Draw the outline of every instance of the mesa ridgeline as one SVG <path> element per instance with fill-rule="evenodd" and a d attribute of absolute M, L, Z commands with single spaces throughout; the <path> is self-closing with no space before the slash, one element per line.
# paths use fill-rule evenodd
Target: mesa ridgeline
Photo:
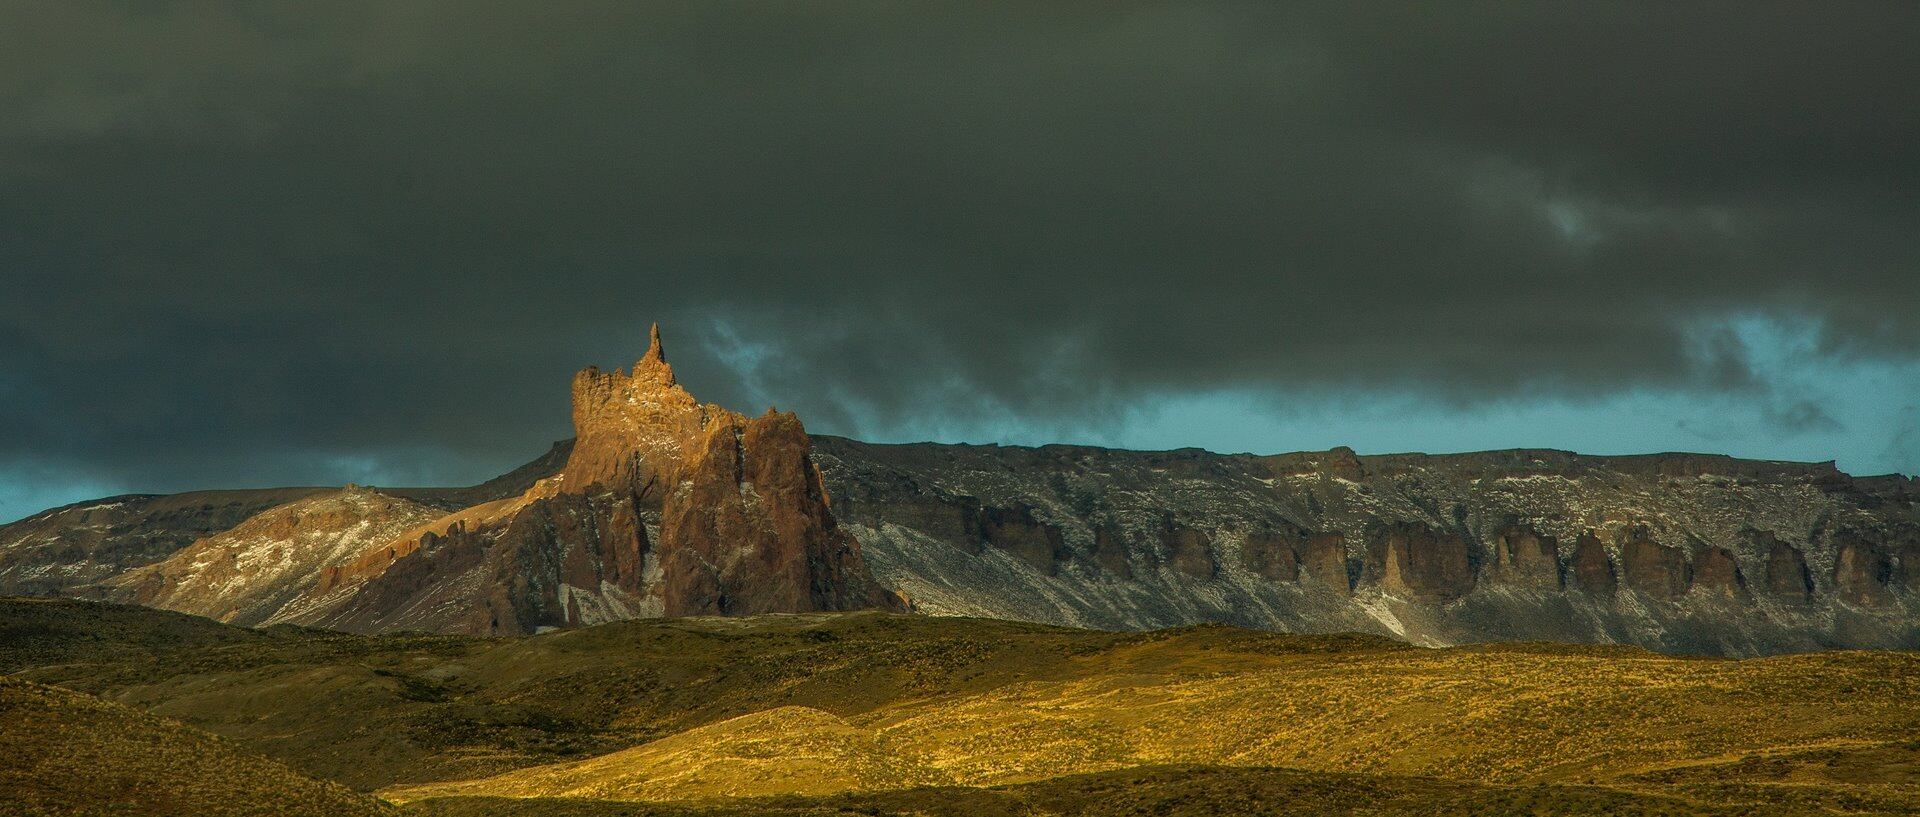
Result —
<path fill-rule="evenodd" d="M 1506 640 L 1631 644 L 1669 652 L 1758 655 L 1841 647 L 1920 647 L 1920 483 L 1901 475 L 1850 477 L 1830 464 L 1758 461 L 1703 454 L 1592 456 L 1553 450 L 1360 456 L 1347 449 L 1264 456 L 1063 446 L 879 445 L 809 434 L 790 412 L 750 417 L 698 401 L 678 383 L 655 328 L 648 351 L 629 371 L 582 370 L 572 381 L 574 437 L 514 472 L 472 488 L 228 490 L 169 496 L 123 496 L 58 508 L 0 528 L 0 592 L 91 597 L 174 609 L 250 626 L 289 623 L 367 633 L 400 629 L 505 636 L 640 617 L 882 609 L 1111 629 L 1147 629 L 1210 622 L 1293 632 L 1365 631 L 1428 646 Z"/>

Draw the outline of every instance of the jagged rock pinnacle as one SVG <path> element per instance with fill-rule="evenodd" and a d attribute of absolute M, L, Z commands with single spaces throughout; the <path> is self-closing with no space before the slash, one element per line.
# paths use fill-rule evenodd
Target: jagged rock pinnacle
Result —
<path fill-rule="evenodd" d="M 665 386 L 678 385 L 671 367 L 666 361 L 659 326 L 657 322 L 650 328 L 650 345 L 643 357 L 635 364 L 633 374 L 638 378 L 643 372 L 650 375 L 653 380 Z"/>
<path fill-rule="evenodd" d="M 664 352 L 659 325 L 656 321 L 650 327 L 650 345 L 643 357 L 643 361 L 664 362 Z"/>
<path fill-rule="evenodd" d="M 696 438 L 708 412 L 678 384 L 670 365 L 665 361 L 658 325 L 653 326 L 650 346 L 629 374 L 588 368 L 576 374 L 573 384 L 573 418 L 577 440 L 563 471 L 565 484 L 575 491 L 597 482 L 612 486 L 638 476 L 641 484 L 657 477 L 663 486 L 678 479 L 672 475 L 682 461 L 683 445 Z M 638 464 L 644 473 L 633 471 Z"/>
<path fill-rule="evenodd" d="M 878 608 L 904 611 L 906 603 L 874 581 L 861 556 L 857 540 L 839 528 L 811 454 L 811 442 L 797 417 L 772 410 L 756 420 L 714 405 L 702 405 L 675 382 L 655 324 L 649 349 L 629 375 L 586 370 L 576 375 L 573 388 L 576 441 L 560 483 L 570 492 L 626 494 L 635 498 L 646 511 L 659 513 L 658 539 L 652 543 L 662 573 L 657 591 L 667 615 L 740 614 Z"/>

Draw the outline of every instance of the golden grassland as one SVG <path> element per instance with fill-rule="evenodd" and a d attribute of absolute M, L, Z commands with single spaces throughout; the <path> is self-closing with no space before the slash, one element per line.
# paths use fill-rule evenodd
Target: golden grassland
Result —
<path fill-rule="evenodd" d="M 344 635 L 286 628 L 228 632 L 185 617 L 156 624 L 136 609 L 68 603 L 59 615 L 0 601 L 0 666 L 190 723 L 308 774 L 379 792 L 414 813 L 451 815 L 992 814 L 1920 814 L 1920 653 L 1832 652 L 1740 661 L 1663 656 L 1635 649 L 1534 644 L 1422 649 L 1368 636 L 1295 636 L 1207 626 L 1148 633 L 1100 633 L 1004 622 L 865 614 L 633 621 L 517 639 Z"/>
<path fill-rule="evenodd" d="M 1268 768 L 1161 766 L 1057 777 L 1034 783 L 988 788 L 923 788 L 810 797 L 790 796 L 664 803 L 567 798 L 448 797 L 408 803 L 408 812 L 429 817 L 849 817 L 853 815 L 915 815 L 919 817 L 1100 817 L 1125 815 L 1183 817 L 1286 814 L 1295 817 L 1435 817 L 1534 817 L 1538 815 L 1767 817 L 1804 813 L 1782 807 L 1706 805 L 1678 798 L 1593 787 L 1541 786 L 1501 787 L 1435 779 L 1309 772 Z"/>
<path fill-rule="evenodd" d="M 953 786 L 998 786 L 1146 766 L 1284 767 L 1310 771 L 1429 777 L 1492 785 L 1603 784 L 1646 793 L 1688 781 L 1725 781 L 1728 775 L 1701 770 L 1766 760 L 1805 765 L 1814 756 L 1875 761 L 1885 770 L 1920 756 L 1920 655 L 1852 651 L 1745 661 L 1685 659 L 1628 652 L 1595 655 L 1550 648 L 1385 649 L 1333 654 L 1275 654 L 1257 649 L 1269 637 L 1202 629 L 1122 644 L 1076 659 L 1074 677 L 1008 683 L 985 691 L 904 700 L 850 716 L 790 705 L 714 723 L 638 747 L 578 762 L 539 766 L 483 779 L 389 789 L 385 795 L 400 802 L 445 796 L 568 797 L 657 801 Z M 1832 775 L 1784 774 L 1738 787 L 1692 788 L 1696 802 L 1751 802 L 1839 787 Z M 1865 800 L 1895 806 L 1919 802 L 1914 778 L 1864 772 L 1845 786 Z"/>

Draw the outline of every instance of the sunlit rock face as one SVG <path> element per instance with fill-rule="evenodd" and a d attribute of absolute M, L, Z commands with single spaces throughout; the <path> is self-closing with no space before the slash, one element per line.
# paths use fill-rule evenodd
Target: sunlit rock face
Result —
<path fill-rule="evenodd" d="M 655 326 L 648 350 L 629 372 L 585 369 L 573 379 L 573 416 L 577 435 L 564 468 L 500 515 L 464 526 L 456 542 L 432 541 L 453 562 L 472 561 L 479 578 L 466 581 L 480 597 L 469 619 L 439 624 L 440 629 L 523 632 L 643 615 L 723 615 L 877 608 L 904 609 L 904 600 L 874 583 L 861 558 L 858 543 L 838 526 L 811 454 L 811 441 L 795 415 L 771 411 L 754 419 L 695 399 L 677 381 Z M 376 611 L 400 604 L 411 609 L 422 594 L 445 595 L 447 582 L 413 578 L 397 593 L 373 585 Z M 351 622 L 368 628 L 393 626 L 388 620 L 359 617 Z M 464 605 L 450 600 L 431 607 L 457 610 Z M 420 572 L 387 568 L 396 578 Z"/>
<path fill-rule="evenodd" d="M 168 495 L 123 495 L 51 509 L 0 527 L 0 595 L 62 595 L 91 593 L 88 586 L 109 580 L 130 569 L 151 565 L 202 539 L 227 531 L 268 509 L 328 490 L 317 488 L 214 490 Z"/>
<path fill-rule="evenodd" d="M 105 583 L 107 598 L 206 616 L 232 624 L 255 625 L 264 621 L 311 586 L 316 575 L 367 548 L 381 543 L 445 514 L 442 510 L 370 489 L 350 486 L 342 490 L 320 493 L 260 512 L 233 528 L 199 540 L 162 561 L 121 574 Z"/>
<path fill-rule="evenodd" d="M 655 329 L 649 349 L 630 372 L 583 370 L 572 381 L 576 437 L 563 462 L 520 492 L 448 511 L 362 490 L 331 498 L 276 509 L 120 582 L 121 592 L 151 603 L 219 615 L 244 623 L 295 623 L 358 631 L 406 629 L 514 635 L 648 615 L 727 615 L 867 609 L 905 610 L 905 599 L 875 583 L 861 556 L 859 544 L 835 519 L 804 428 L 793 414 L 771 411 L 756 419 L 697 401 L 678 384 Z"/>
<path fill-rule="evenodd" d="M 730 412 L 715 411 L 705 420 L 703 438 L 681 464 L 680 477 L 665 498 L 661 518 L 660 560 L 663 608 L 666 615 L 726 615 L 866 609 L 904 609 L 903 599 L 875 584 L 862 559 L 858 543 L 840 528 L 830 510 L 819 472 L 810 459 L 810 441 L 794 414 L 771 412 L 752 420 Z"/>
<path fill-rule="evenodd" d="M 295 623 L 361 632 L 407 629 L 499 635 L 512 635 L 633 617 L 649 612 L 644 564 L 648 541 L 637 500 L 630 491 L 604 491 L 592 494 L 559 492 L 551 480 L 519 497 L 439 519 L 323 573 L 307 594 L 281 608 L 267 623 Z"/>
<path fill-rule="evenodd" d="M 667 488 L 681 484 L 682 470 L 706 439 L 709 420 L 722 422 L 738 416 L 716 406 L 703 406 L 680 385 L 666 359 L 657 326 L 652 331 L 648 350 L 629 372 L 618 370 L 606 373 L 592 366 L 577 373 L 572 382 L 572 416 L 576 434 L 571 454 L 560 474 L 567 490 L 588 491 L 595 485 L 627 485 L 656 500 L 667 493 Z"/>

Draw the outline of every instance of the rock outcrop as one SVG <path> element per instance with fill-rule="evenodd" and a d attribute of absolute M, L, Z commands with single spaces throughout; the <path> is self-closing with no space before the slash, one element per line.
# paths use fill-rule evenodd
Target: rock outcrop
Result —
<path fill-rule="evenodd" d="M 1613 561 L 1603 542 L 1590 529 L 1581 533 L 1576 541 L 1569 570 L 1575 587 L 1589 593 L 1611 594 L 1616 591 L 1618 580 Z"/>
<path fill-rule="evenodd" d="M 1704 594 L 1719 594 L 1725 596 L 1739 596 L 1747 591 L 1746 580 L 1733 553 L 1725 548 L 1714 546 L 1703 546 L 1693 555 L 1692 582 L 1688 592 Z"/>
<path fill-rule="evenodd" d="M 1022 560 L 1048 575 L 1057 574 L 1060 563 L 1071 555 L 1064 547 L 1059 527 L 1038 521 L 1032 506 L 1023 504 L 1010 508 L 988 507 L 977 508 L 966 519 L 969 532 L 977 537 L 982 546 L 997 548 Z"/>
<path fill-rule="evenodd" d="M 1564 585 L 1556 541 L 1553 537 L 1541 535 L 1529 525 L 1517 522 L 1508 522 L 1490 536 L 1491 554 L 1483 573 L 1489 580 L 1515 586 L 1557 590 Z"/>
<path fill-rule="evenodd" d="M 1474 588 L 1476 577 L 1471 566 L 1466 541 L 1457 532 L 1436 530 L 1426 524 L 1401 522 L 1380 527 L 1368 538 L 1368 575 L 1390 593 L 1408 594 L 1416 598 L 1447 600 L 1465 595 Z"/>
<path fill-rule="evenodd" d="M 575 443 L 561 475 L 566 491 L 589 492 L 594 485 L 626 486 L 656 505 L 669 489 L 679 485 L 691 452 L 706 441 L 709 420 L 724 420 L 739 417 L 716 407 L 701 405 L 678 381 L 666 358 L 657 325 L 650 331 L 650 346 L 629 372 L 619 370 L 605 372 L 591 366 L 577 373 L 572 382 L 572 418 L 576 433 Z"/>
<path fill-rule="evenodd" d="M 1166 562 L 1173 570 L 1192 578 L 1206 580 L 1214 578 L 1218 574 L 1219 565 L 1213 552 L 1210 538 L 1205 531 L 1168 520 L 1164 523 L 1160 536 Z"/>
<path fill-rule="evenodd" d="M 1912 594 L 1920 593 L 1920 522 L 1895 526 L 1887 535 L 1887 551 L 1893 563 L 1891 580 L 1903 593 Z M 1915 499 L 1920 499 L 1920 489 L 1910 489 Z"/>
<path fill-rule="evenodd" d="M 1349 595 L 1353 588 L 1353 568 L 1348 556 L 1344 535 L 1337 532 L 1319 532 L 1308 535 L 1301 549 L 1301 560 L 1302 572 L 1316 582 L 1342 595 Z"/>
<path fill-rule="evenodd" d="M 1622 578 L 1627 587 L 1656 598 L 1670 601 L 1680 598 L 1688 590 L 1690 577 L 1685 555 L 1680 549 L 1663 545 L 1656 541 L 1644 526 L 1636 526 L 1625 533 L 1619 546 Z"/>
<path fill-rule="evenodd" d="M 1845 529 L 1835 534 L 1835 556 L 1833 582 L 1836 594 L 1844 601 L 1850 604 L 1866 606 L 1879 606 L 1892 602 L 1893 596 L 1890 586 L 1894 577 L 1894 564 L 1875 536 L 1857 530 Z"/>
<path fill-rule="evenodd" d="M 1096 527 L 1093 532 L 1093 542 L 1090 554 L 1093 562 L 1101 569 L 1112 575 L 1121 579 L 1132 579 L 1134 575 L 1130 552 L 1123 535 L 1107 527 Z"/>
<path fill-rule="evenodd" d="M 840 529 L 830 510 L 819 472 L 810 459 L 810 441 L 794 414 L 773 412 L 752 420 L 709 406 L 702 440 L 679 465 L 679 477 L 667 493 L 662 512 L 660 554 L 664 610 L 667 615 L 727 615 L 867 609 L 905 609 L 904 601 L 875 583 L 863 562 L 857 541 Z"/>
<path fill-rule="evenodd" d="M 549 478 L 518 497 L 468 508 L 414 529 L 321 574 L 308 593 L 282 607 L 267 623 L 292 623 L 361 632 L 410 629 L 506 636 L 658 613 L 658 605 L 644 581 L 649 542 L 638 499 L 631 489 L 579 493 L 560 491 L 560 480 Z"/>
<path fill-rule="evenodd" d="M 515 634 L 650 615 L 732 615 L 907 607 L 904 599 L 875 583 L 852 536 L 839 526 L 811 452 L 811 440 L 794 414 L 771 411 L 754 419 L 694 399 L 679 383 L 666 360 L 656 326 L 649 349 L 630 372 L 586 369 L 573 378 L 573 417 L 577 433 L 563 466 L 517 496 L 484 503 L 433 520 L 319 570 L 308 591 L 265 619 L 358 631 L 413 629 L 490 634 Z"/>
<path fill-rule="evenodd" d="M 1751 543 L 1752 552 L 1766 552 L 1766 577 L 1768 593 L 1777 600 L 1799 604 L 1812 602 L 1815 592 L 1815 584 L 1803 552 L 1798 548 L 1780 540 L 1770 531 L 1757 531 L 1749 530 L 1742 533 Z"/>
<path fill-rule="evenodd" d="M 1266 468 L 1276 475 L 1325 477 L 1353 482 L 1357 482 L 1366 478 L 1366 470 L 1356 452 L 1348 446 L 1339 446 L 1324 452 L 1299 452 L 1262 458 Z"/>
<path fill-rule="evenodd" d="M 1242 546 L 1242 562 L 1244 567 L 1260 577 L 1272 581 L 1295 582 L 1298 578 L 1300 557 L 1297 550 L 1304 542 L 1304 535 L 1296 530 L 1282 531 L 1257 531 L 1246 534 Z"/>

